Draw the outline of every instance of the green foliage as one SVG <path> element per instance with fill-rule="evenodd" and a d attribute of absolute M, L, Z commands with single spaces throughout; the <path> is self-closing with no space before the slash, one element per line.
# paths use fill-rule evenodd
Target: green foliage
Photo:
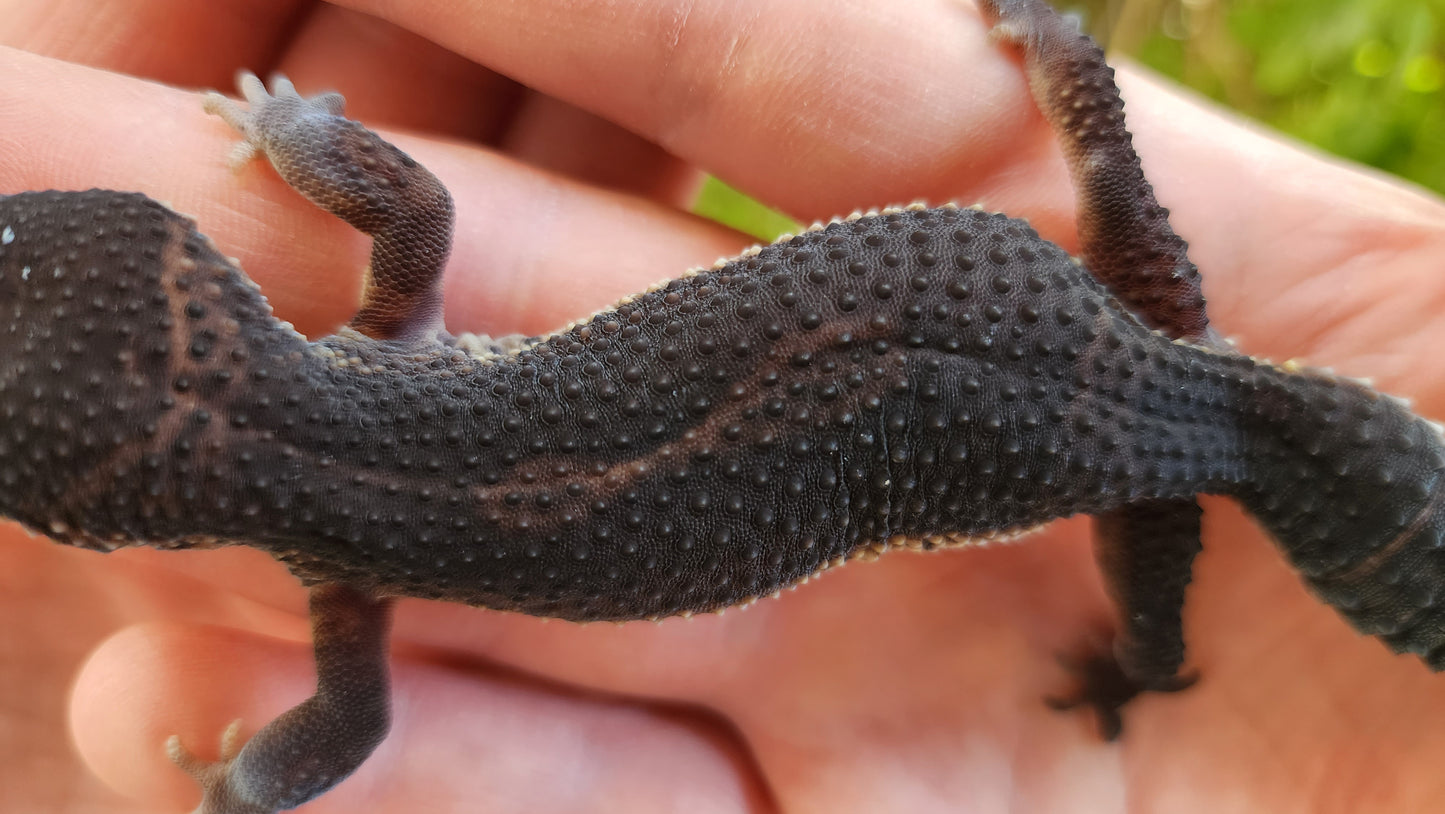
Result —
<path fill-rule="evenodd" d="M 1240 112 L 1337 155 L 1380 168 L 1445 193 L 1445 0 L 1123 0 L 1091 0 L 1086 11 L 1092 32 L 1119 50 Z"/>
<path fill-rule="evenodd" d="M 786 233 L 796 233 L 801 227 L 800 223 L 777 211 L 769 208 L 740 192 L 718 179 L 710 176 L 706 180 L 693 206 L 694 213 L 712 220 L 764 241 L 771 241 Z"/>

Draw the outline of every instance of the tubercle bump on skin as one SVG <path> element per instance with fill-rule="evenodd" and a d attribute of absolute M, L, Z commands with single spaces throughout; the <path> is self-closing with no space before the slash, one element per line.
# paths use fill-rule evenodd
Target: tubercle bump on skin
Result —
<path fill-rule="evenodd" d="M 980 203 L 964 206 L 950 201 L 933 208 L 920 199 L 907 204 L 883 206 L 864 210 L 856 210 L 845 216 L 837 216 L 826 221 L 818 221 L 796 233 L 783 233 L 770 243 L 756 243 L 740 251 L 737 255 L 720 257 L 707 267 L 697 266 L 686 269 L 680 274 L 662 279 L 633 294 L 626 295 L 584 317 L 571 321 L 552 331 L 533 337 L 539 345 L 594 322 L 598 318 L 611 314 L 619 308 L 636 302 L 640 297 L 657 292 L 678 281 L 720 270 L 754 257 L 766 249 L 786 245 L 797 238 L 823 230 L 833 224 L 855 222 L 864 218 L 881 217 L 907 212 L 919 212 L 931 209 L 948 210 L 967 209 L 977 211 L 987 211 Z M 501 362 L 517 356 L 528 348 L 521 347 L 507 349 L 499 353 L 492 353 L 478 348 L 478 343 L 459 341 L 458 345 L 484 363 Z M 474 337 L 485 342 L 485 337 L 463 332 L 456 337 Z"/>
<path fill-rule="evenodd" d="M 690 610 L 671 616 L 648 617 L 648 621 L 660 623 L 670 618 L 684 618 L 690 620 L 702 615 L 721 616 L 731 610 L 744 611 L 761 601 L 781 599 L 785 592 L 792 593 L 804 585 L 808 585 L 854 561 L 869 562 L 876 561 L 882 555 L 894 550 L 902 550 L 925 555 L 943 552 L 952 549 L 1011 543 L 1040 532 L 1045 524 L 1035 524 L 1020 528 L 999 530 L 979 535 L 928 535 L 921 537 L 897 535 L 884 542 L 864 543 L 857 546 L 851 554 L 823 562 L 818 569 L 765 595 L 756 596 L 735 604 L 699 612 Z"/>

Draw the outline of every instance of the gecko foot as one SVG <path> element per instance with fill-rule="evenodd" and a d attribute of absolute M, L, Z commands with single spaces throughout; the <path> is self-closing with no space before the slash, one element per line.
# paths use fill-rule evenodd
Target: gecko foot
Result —
<path fill-rule="evenodd" d="M 1140 694 L 1148 692 L 1171 693 L 1189 688 L 1198 681 L 1199 675 L 1195 672 L 1170 676 L 1164 679 L 1142 682 L 1128 676 L 1117 658 L 1107 650 L 1097 650 L 1082 657 L 1060 657 L 1061 664 L 1078 679 L 1078 686 L 1072 694 L 1064 697 L 1045 697 L 1045 704 L 1056 710 L 1069 710 L 1082 706 L 1091 708 L 1094 712 L 1100 737 L 1111 742 L 1119 739 L 1123 728 L 1121 709 Z"/>
<path fill-rule="evenodd" d="M 237 74 L 237 87 L 250 108 L 243 108 L 231 99 L 217 92 L 208 92 L 202 101 L 205 112 L 218 116 L 244 137 L 232 152 L 229 163 L 235 169 L 261 154 L 273 156 L 272 147 L 284 134 L 282 125 L 300 123 L 312 117 L 340 117 L 344 114 L 345 100 L 341 94 L 333 92 L 323 93 L 308 99 L 300 96 L 289 79 L 279 74 L 272 77 L 272 91 L 268 92 L 262 80 L 248 70 Z"/>
<path fill-rule="evenodd" d="M 230 788 L 231 767 L 244 745 L 240 737 L 242 720 L 238 719 L 231 722 L 221 733 L 219 760 L 212 762 L 199 759 L 184 746 L 178 736 L 168 738 L 165 745 L 167 755 L 171 761 L 190 776 L 202 787 L 203 801 L 193 814 L 269 814 L 273 809 L 252 807 L 236 799 Z"/>
<path fill-rule="evenodd" d="M 1050 26 L 1063 22 L 1066 27 L 1072 27 L 1077 34 L 1080 30 L 1080 20 L 1075 16 L 1056 12 L 1049 6 L 1037 0 L 979 0 L 979 10 L 985 21 L 993 25 L 987 35 L 992 43 L 1005 43 L 1024 48 L 1035 48 L 1043 43 Z"/>

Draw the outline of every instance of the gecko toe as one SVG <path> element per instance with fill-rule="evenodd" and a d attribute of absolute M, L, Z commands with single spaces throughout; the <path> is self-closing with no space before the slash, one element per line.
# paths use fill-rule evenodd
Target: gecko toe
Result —
<path fill-rule="evenodd" d="M 184 746 L 178 736 L 168 737 L 165 747 L 169 759 L 195 781 L 202 789 L 202 802 L 192 814 L 275 814 L 276 806 L 248 801 L 249 794 L 244 793 L 245 782 L 238 783 L 235 774 L 237 765 L 236 760 L 245 744 L 241 736 L 241 719 L 232 721 L 220 734 L 219 757 L 215 762 L 200 759 Z"/>
<path fill-rule="evenodd" d="M 1119 738 L 1123 732 L 1122 709 L 1142 693 L 1175 693 L 1193 686 L 1200 679 L 1197 672 L 1175 675 L 1156 680 L 1141 681 L 1130 677 L 1111 651 L 1094 652 L 1082 658 L 1060 659 L 1067 670 L 1076 676 L 1077 686 L 1073 692 L 1064 696 L 1046 696 L 1044 701 L 1052 709 L 1065 711 L 1085 706 L 1093 711 L 1101 739 L 1111 742 Z"/>
<path fill-rule="evenodd" d="M 271 98 L 271 94 L 267 91 L 264 83 L 256 73 L 243 69 L 237 72 L 235 82 L 238 90 L 248 103 L 255 104 L 263 103 Z"/>
<path fill-rule="evenodd" d="M 295 140 L 326 126 L 316 120 L 331 120 L 344 115 L 345 98 L 337 92 L 325 92 L 310 98 L 302 97 L 288 78 L 280 74 L 272 75 L 269 91 L 265 83 L 254 73 L 244 70 L 237 73 L 236 86 L 247 107 L 220 93 L 212 91 L 204 95 L 202 106 L 205 112 L 219 117 L 244 137 L 231 152 L 228 163 L 235 170 L 259 155 L 273 156 L 277 150 L 284 151 L 292 147 Z M 306 123 L 308 127 L 296 128 L 297 123 Z"/>
<path fill-rule="evenodd" d="M 207 761 L 199 758 L 184 745 L 179 736 L 173 735 L 168 738 L 165 744 L 167 757 L 176 765 L 204 787 L 211 781 L 217 773 L 224 773 L 227 766 L 234 761 L 244 745 L 244 741 L 240 736 L 242 723 L 241 719 L 235 719 L 222 731 L 219 742 L 219 759 L 215 761 Z"/>

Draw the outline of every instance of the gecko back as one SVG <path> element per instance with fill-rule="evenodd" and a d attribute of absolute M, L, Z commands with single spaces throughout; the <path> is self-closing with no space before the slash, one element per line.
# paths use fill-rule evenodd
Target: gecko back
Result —
<path fill-rule="evenodd" d="M 309 581 L 341 581 L 381 594 L 421 595 L 577 618 L 629 618 L 719 607 L 772 591 L 880 542 L 982 536 L 1078 512 L 1199 493 L 1232 493 L 1262 521 L 1316 591 L 1362 630 L 1445 667 L 1445 608 L 1435 607 L 1445 576 L 1445 521 L 1439 500 L 1445 459 L 1437 430 L 1396 401 L 1347 380 L 1281 368 L 1169 340 L 1144 328 L 1064 257 L 1016 221 L 962 210 L 904 211 L 810 233 L 635 301 L 512 357 L 483 364 L 458 351 L 396 353 L 403 345 L 344 335 L 311 345 L 276 319 L 252 283 L 179 216 L 138 194 L 25 193 L 0 199 L 0 311 L 9 351 L 0 360 L 0 511 L 64 541 L 101 548 L 138 543 L 182 547 L 240 542 L 268 549 Z M 735 523 L 723 505 L 642 511 L 652 522 L 617 526 L 560 487 L 550 514 L 515 506 L 503 477 L 526 477 L 533 456 L 555 467 L 588 431 L 559 418 L 537 377 L 554 365 L 556 381 L 618 353 L 607 325 L 637 323 L 636 348 L 671 300 L 686 303 L 670 319 L 720 325 L 708 342 L 761 348 L 788 335 L 744 317 L 754 268 L 764 270 L 772 290 L 822 286 L 841 326 L 852 312 L 848 270 L 861 256 L 875 272 L 874 286 L 900 281 L 847 335 L 898 326 L 868 341 L 897 355 L 899 381 L 933 382 L 944 402 L 916 401 L 916 385 L 791 387 L 793 410 L 858 419 L 812 427 L 808 449 L 830 448 L 844 468 L 811 454 L 792 460 L 790 445 L 739 448 L 738 467 L 829 484 L 798 516 L 837 517 L 785 531 L 791 492 L 774 500 L 780 517 L 760 526 Z M 792 412 L 771 421 L 770 361 L 739 379 L 724 365 L 703 378 L 678 370 L 668 393 L 645 387 L 655 409 L 637 412 L 616 396 L 585 411 L 637 441 L 625 448 L 592 446 L 571 468 L 596 472 L 614 493 L 664 494 L 687 482 L 677 471 L 637 465 L 718 420 L 696 404 L 735 401 L 762 433 L 791 437 Z M 392 477 L 375 450 L 428 437 L 462 439 L 481 468 Z M 920 236 L 932 228 L 955 244 L 962 228 L 994 258 L 991 286 L 972 285 L 976 271 L 948 270 L 930 290 L 938 248 Z M 593 556 L 529 556 L 528 532 L 580 513 L 598 520 L 552 529 L 550 549 Z M 687 478 L 728 484 L 728 452 L 683 466 Z M 671 549 L 654 545 L 658 525 L 697 526 L 686 539 L 733 541 Z M 695 592 L 699 569 L 735 561 L 717 592 Z M 370 522 L 367 509 L 416 519 L 404 537 Z M 988 429 L 998 397 L 1033 392 Z M 470 482 L 455 499 L 421 513 L 430 495 Z M 811 375 L 834 368 L 832 347 L 809 358 Z M 337 435 L 333 426 L 364 427 L 379 419 L 393 430 Z M 588 586 L 585 600 L 555 589 L 564 578 Z M 843 347 L 835 369 L 874 355 Z M 881 482 L 857 464 L 876 458 L 890 476 Z M 650 429 L 663 414 L 688 418 L 660 434 Z M 255 514 L 286 506 L 294 516 L 257 521 Z M 910 315 L 951 313 L 936 329 Z M 641 371 L 658 365 L 628 350 L 628 364 Z M 1034 312 L 1092 317 L 1040 323 Z M 662 329 L 652 343 L 665 351 L 676 342 Z M 715 305 L 680 294 L 715 291 Z M 1029 329 L 1034 341 L 997 343 Z M 409 406 L 430 390 L 434 408 Z M 632 569 L 639 550 L 654 567 Z"/>
<path fill-rule="evenodd" d="M 194 230 L 192 221 L 139 194 L 93 190 L 86 192 L 26 192 L 0 199 L 0 342 L 0 512 L 63 542 L 103 549 L 141 542 L 158 547 L 210 545 L 228 535 L 224 526 L 197 531 L 197 501 L 226 489 L 237 472 L 229 443 L 228 404 L 271 371 L 283 371 L 301 358 L 304 339 L 274 318 L 256 287 Z"/>

